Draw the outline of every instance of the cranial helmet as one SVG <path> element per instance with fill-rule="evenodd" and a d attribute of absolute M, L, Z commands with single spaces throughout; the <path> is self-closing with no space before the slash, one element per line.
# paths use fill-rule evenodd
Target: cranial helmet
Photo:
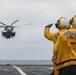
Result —
<path fill-rule="evenodd" d="M 69 20 L 68 19 L 64 17 L 60 17 L 57 21 L 56 25 L 55 23 L 56 28 L 61 29 L 65 29 L 63 28 L 68 29 L 70 28 Z"/>
<path fill-rule="evenodd" d="M 71 27 L 76 27 L 76 14 L 74 17 L 73 16 L 71 20 L 70 18 L 70 24 L 73 26 Z"/>

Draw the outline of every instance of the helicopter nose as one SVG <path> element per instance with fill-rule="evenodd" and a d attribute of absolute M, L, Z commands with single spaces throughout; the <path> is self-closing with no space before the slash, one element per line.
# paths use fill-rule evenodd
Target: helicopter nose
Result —
<path fill-rule="evenodd" d="M 7 32 L 10 33 L 11 31 L 12 30 L 8 29 Z"/>

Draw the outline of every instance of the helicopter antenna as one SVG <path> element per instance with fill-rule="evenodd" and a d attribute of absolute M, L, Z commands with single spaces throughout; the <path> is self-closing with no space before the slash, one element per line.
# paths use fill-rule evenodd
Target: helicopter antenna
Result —
<path fill-rule="evenodd" d="M 18 21 L 20 20 L 17 20 L 15 21 L 11 24 L 11 26 Z"/>
<path fill-rule="evenodd" d="M 7 25 L 1 22 L 0 23 L 5 26 Z"/>

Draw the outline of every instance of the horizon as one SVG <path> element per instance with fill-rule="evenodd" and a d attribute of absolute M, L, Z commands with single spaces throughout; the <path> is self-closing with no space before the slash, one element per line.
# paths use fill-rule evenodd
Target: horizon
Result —
<path fill-rule="evenodd" d="M 10 64 L 24 65 L 52 65 L 53 64 L 51 60 L 0 60 L 0 64 L 7 64 L 5 65 Z"/>

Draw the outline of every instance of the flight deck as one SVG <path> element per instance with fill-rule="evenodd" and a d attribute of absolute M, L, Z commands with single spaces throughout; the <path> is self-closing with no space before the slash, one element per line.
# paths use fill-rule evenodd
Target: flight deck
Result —
<path fill-rule="evenodd" d="M 53 67 L 50 65 L 12 65 L 6 64 L 8 65 L 0 65 L 0 75 L 50 75 L 51 71 L 52 72 L 51 68 Z"/>

